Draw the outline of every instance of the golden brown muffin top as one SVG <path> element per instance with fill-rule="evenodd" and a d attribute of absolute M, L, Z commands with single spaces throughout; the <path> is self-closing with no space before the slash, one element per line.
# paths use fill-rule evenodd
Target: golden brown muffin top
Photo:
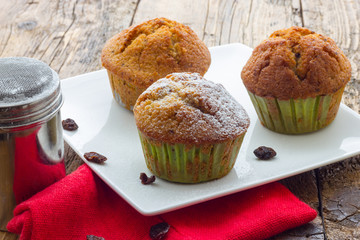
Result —
<path fill-rule="evenodd" d="M 159 79 L 173 72 L 197 72 L 204 75 L 210 65 L 211 61 L 210 53 L 205 44 L 201 41 L 193 30 L 189 27 L 175 21 L 169 20 L 165 18 L 156 18 L 124 30 L 107 41 L 102 51 L 101 61 L 104 67 L 113 73 L 122 77 L 137 87 L 146 88 Z"/>
<path fill-rule="evenodd" d="M 331 94 L 343 87 L 350 80 L 351 74 L 351 66 L 349 61 L 332 39 L 316 33 L 305 28 L 297 27 L 290 28 L 276 31 L 253 50 L 252 54 L 242 71 L 241 76 L 245 86 L 251 92 L 262 97 L 275 97 L 282 100 L 287 100 L 291 98 L 305 98 Z"/>
<path fill-rule="evenodd" d="M 190 73 L 173 73 L 156 82 L 140 95 L 134 107 L 134 114 L 137 126 L 140 131 L 148 137 L 154 140 L 175 144 L 175 143 L 192 144 L 197 145 L 211 143 L 217 143 L 236 138 L 247 131 L 250 121 L 246 112 L 242 107 L 225 89 L 221 84 L 217 84 L 206 80 L 198 74 Z"/>

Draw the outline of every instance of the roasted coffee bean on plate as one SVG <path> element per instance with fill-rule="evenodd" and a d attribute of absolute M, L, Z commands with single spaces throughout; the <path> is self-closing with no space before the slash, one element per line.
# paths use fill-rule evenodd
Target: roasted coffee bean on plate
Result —
<path fill-rule="evenodd" d="M 147 176 L 146 173 L 140 173 L 140 179 L 142 184 L 147 185 L 153 183 L 155 181 L 156 177 L 153 175 L 150 177 Z"/>
<path fill-rule="evenodd" d="M 73 131 L 78 129 L 78 125 L 77 124 L 73 119 L 69 118 L 66 119 L 62 121 L 62 125 L 64 130 Z"/>
<path fill-rule="evenodd" d="M 94 235 L 87 235 L 86 240 L 105 240 L 103 237 L 99 237 Z"/>
<path fill-rule="evenodd" d="M 150 229 L 150 235 L 151 239 L 155 240 L 159 240 L 163 239 L 166 235 L 170 228 L 170 226 L 169 224 L 165 222 L 162 222 L 152 226 Z"/>
<path fill-rule="evenodd" d="M 88 152 L 84 154 L 85 159 L 86 159 L 91 162 L 98 163 L 102 163 L 106 161 L 107 159 L 106 157 L 98 153 L 94 152 Z"/>
<path fill-rule="evenodd" d="M 276 156 L 276 154 L 275 150 L 269 147 L 263 146 L 261 146 L 254 150 L 254 152 L 255 156 L 260 159 L 263 160 L 268 160 Z"/>

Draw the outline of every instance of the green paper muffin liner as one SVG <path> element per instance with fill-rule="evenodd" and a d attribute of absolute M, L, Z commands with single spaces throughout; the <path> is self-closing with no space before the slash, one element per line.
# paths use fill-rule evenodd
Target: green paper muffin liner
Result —
<path fill-rule="evenodd" d="M 279 100 L 275 98 L 270 98 L 260 97 L 248 91 L 249 95 L 257 113 L 259 119 L 264 126 L 273 131 L 286 134 L 299 134 L 313 132 L 325 127 L 331 123 L 335 118 L 336 114 L 337 114 L 344 88 L 342 88 L 333 94 L 311 98 L 301 99 Z"/>
<path fill-rule="evenodd" d="M 156 176 L 163 179 L 174 182 L 187 183 L 195 183 L 207 181 L 220 178 L 228 174 L 234 165 L 242 143 L 245 133 L 233 140 L 229 140 L 222 143 L 212 144 L 206 144 L 201 146 L 178 144 L 159 143 L 150 139 L 140 132 L 139 133 L 141 142 L 147 166 L 150 171 Z"/>

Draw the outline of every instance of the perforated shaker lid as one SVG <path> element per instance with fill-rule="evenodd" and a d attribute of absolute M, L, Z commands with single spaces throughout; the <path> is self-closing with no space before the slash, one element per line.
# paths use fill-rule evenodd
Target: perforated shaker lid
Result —
<path fill-rule="evenodd" d="M 60 87 L 60 81 L 58 75 L 45 63 L 35 59 L 22 57 L 13 57 L 9 58 L 0 58 L 0 128 L 11 128 L 29 125 L 40 122 L 45 121 L 56 113 L 60 108 L 63 102 Z"/>

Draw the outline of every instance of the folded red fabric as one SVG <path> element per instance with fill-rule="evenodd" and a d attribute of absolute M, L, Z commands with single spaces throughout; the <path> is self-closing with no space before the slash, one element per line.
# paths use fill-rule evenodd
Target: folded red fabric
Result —
<path fill-rule="evenodd" d="M 116 239 L 136 240 L 141 239 L 150 239 L 149 233 L 151 226 L 164 221 L 171 226 L 166 238 L 173 240 L 243 239 L 264 239 L 291 228 L 297 227 L 310 221 L 316 217 L 316 211 L 295 197 L 289 190 L 279 183 L 272 183 L 245 191 L 157 216 L 147 217 L 140 214 L 114 192 L 84 164 L 78 170 L 17 206 L 14 212 L 14 218 L 9 222 L 7 227 L 9 231 L 20 234 L 20 239 L 86 239 L 87 235 L 101 236 L 107 240 Z"/>

